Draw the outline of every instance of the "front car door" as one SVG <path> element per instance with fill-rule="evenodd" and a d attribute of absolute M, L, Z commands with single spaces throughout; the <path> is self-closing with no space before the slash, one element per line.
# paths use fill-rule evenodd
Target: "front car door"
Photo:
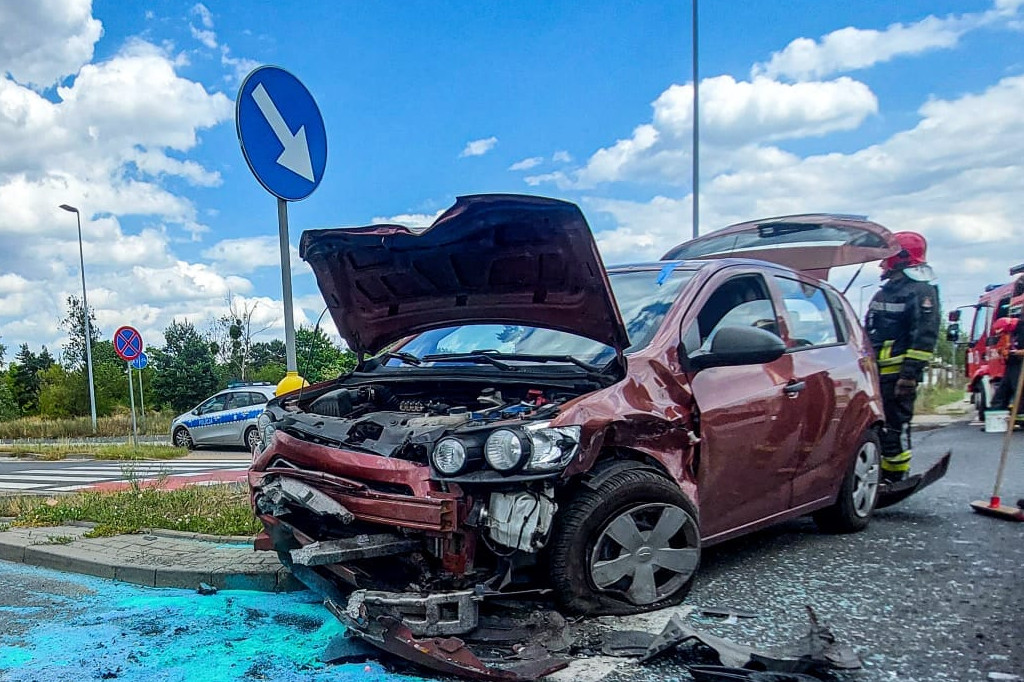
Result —
<path fill-rule="evenodd" d="M 708 540 L 723 539 L 788 510 L 791 503 L 792 482 L 796 461 L 799 415 L 786 389 L 793 378 L 792 357 L 784 355 L 769 364 L 707 368 L 692 375 L 690 381 L 699 414 L 701 443 L 698 475 L 701 533 Z M 705 345 L 713 330 L 727 326 L 754 326 L 779 334 L 779 315 L 768 284 L 759 272 L 727 268 L 707 284 L 683 324 L 683 344 L 689 352 Z"/>
<path fill-rule="evenodd" d="M 216 441 L 218 428 L 217 417 L 224 409 L 227 394 L 220 394 L 210 398 L 199 405 L 196 409 L 196 415 L 189 427 L 193 441 L 198 444 L 208 444 Z"/>
<path fill-rule="evenodd" d="M 781 295 L 782 312 L 786 322 L 788 354 L 792 361 L 793 379 L 802 390 L 790 392 L 791 404 L 799 414 L 796 471 L 794 478 L 792 506 L 812 505 L 834 494 L 849 464 L 852 453 L 872 419 L 868 398 L 873 389 L 865 384 L 870 356 L 859 337 L 851 338 L 854 333 L 847 311 L 835 293 L 810 278 L 788 273 L 773 276 L 771 280 Z"/>

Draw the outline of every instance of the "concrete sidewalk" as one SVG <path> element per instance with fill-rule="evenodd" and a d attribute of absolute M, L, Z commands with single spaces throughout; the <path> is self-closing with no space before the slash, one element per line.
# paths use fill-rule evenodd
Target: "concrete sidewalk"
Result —
<path fill-rule="evenodd" d="M 79 573 L 147 586 L 197 589 L 200 583 L 206 583 L 220 589 L 240 589 L 273 592 L 304 589 L 280 563 L 274 553 L 253 551 L 250 538 L 223 538 L 155 529 L 149 533 L 96 538 L 82 537 L 92 526 L 82 524 L 33 528 L 8 528 L 0 533 L 0 559 L 58 570 Z"/>

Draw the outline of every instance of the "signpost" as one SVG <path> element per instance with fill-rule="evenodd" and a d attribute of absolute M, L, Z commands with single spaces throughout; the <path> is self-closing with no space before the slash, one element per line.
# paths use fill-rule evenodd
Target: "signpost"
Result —
<path fill-rule="evenodd" d="M 241 148 L 247 164 L 260 184 L 277 199 L 285 324 L 286 362 L 287 375 L 278 386 L 277 393 L 281 394 L 300 387 L 306 383 L 297 373 L 288 230 L 287 202 L 303 200 L 316 189 L 323 177 L 327 155 L 327 139 L 323 119 L 314 99 L 304 85 L 292 74 L 278 67 L 262 66 L 250 72 L 242 83 L 236 102 L 236 127 Z"/>
<path fill-rule="evenodd" d="M 127 369 L 132 421 L 133 444 L 138 447 L 138 437 L 135 407 L 133 382 L 131 374 L 132 363 L 143 354 L 143 341 L 141 335 L 135 328 L 128 326 L 122 326 L 115 331 L 114 338 L 114 349 L 116 354 L 127 363 Z"/>
<path fill-rule="evenodd" d="M 142 376 L 142 371 L 148 364 L 148 355 L 143 351 L 130 363 L 132 368 L 137 370 L 140 390 L 140 405 L 141 419 L 144 431 L 146 428 L 146 417 L 144 403 L 144 394 Z"/>

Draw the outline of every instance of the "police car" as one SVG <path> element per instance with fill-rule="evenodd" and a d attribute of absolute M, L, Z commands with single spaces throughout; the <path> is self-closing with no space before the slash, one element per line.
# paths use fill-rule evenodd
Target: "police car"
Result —
<path fill-rule="evenodd" d="M 275 386 L 266 382 L 260 383 L 231 384 L 228 389 L 221 391 L 204 401 L 194 409 L 175 418 L 171 424 L 171 439 L 175 446 L 191 449 L 201 445 L 232 445 L 245 446 L 250 449 L 260 441 L 256 423 L 268 400 L 274 397 Z"/>

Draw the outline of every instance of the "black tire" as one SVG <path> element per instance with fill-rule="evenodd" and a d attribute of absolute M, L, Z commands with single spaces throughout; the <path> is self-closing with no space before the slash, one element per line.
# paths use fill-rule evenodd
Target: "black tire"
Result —
<path fill-rule="evenodd" d="M 976 409 L 977 410 L 978 420 L 984 422 L 985 418 L 985 413 L 988 408 L 986 394 L 983 386 L 977 386 L 973 392 L 973 402 Z"/>
<path fill-rule="evenodd" d="M 844 476 L 837 499 L 834 505 L 814 513 L 813 518 L 821 531 L 831 533 L 850 533 L 864 530 L 869 524 L 878 497 L 878 484 L 881 471 L 881 446 L 878 433 L 873 429 L 869 429 L 860 441 Z M 869 460 L 865 465 L 865 459 Z"/>
<path fill-rule="evenodd" d="M 243 441 L 245 445 L 251 453 L 254 449 L 254 446 L 259 444 L 259 435 L 257 429 L 254 427 L 249 427 L 245 432 L 243 436 Z M 256 439 L 254 444 L 254 439 Z"/>
<path fill-rule="evenodd" d="M 176 447 L 183 447 L 190 451 L 195 449 L 195 444 L 187 430 L 183 427 L 180 427 L 175 430 L 173 437 L 173 445 Z"/>
<path fill-rule="evenodd" d="M 645 612 L 679 604 L 690 590 L 699 565 L 700 539 L 697 509 L 675 483 L 652 469 L 624 469 L 611 475 L 595 489 L 581 486 L 563 511 L 556 518 L 549 553 L 549 562 L 552 584 L 561 603 L 571 612 L 589 615 L 619 615 Z M 624 524 L 641 533 L 633 536 L 644 541 L 631 552 L 625 544 L 611 538 L 613 523 Z M 606 577 L 621 573 L 624 559 L 633 567 L 613 582 L 598 588 L 593 571 L 606 571 Z M 665 541 L 648 542 L 664 517 L 663 533 L 671 533 Z M 677 565 L 666 569 L 666 563 Z"/>

